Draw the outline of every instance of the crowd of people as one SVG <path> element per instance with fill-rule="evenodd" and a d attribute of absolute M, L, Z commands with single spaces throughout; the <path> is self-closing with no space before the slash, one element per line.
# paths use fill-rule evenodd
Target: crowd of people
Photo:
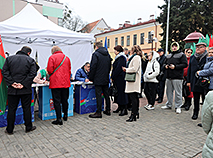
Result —
<path fill-rule="evenodd" d="M 88 115 L 91 118 L 102 118 L 102 92 L 104 96 L 106 105 L 103 114 L 111 116 L 111 106 L 109 90 L 109 82 L 113 85 L 116 90 L 116 95 L 114 95 L 114 103 L 118 103 L 118 108 L 112 112 L 117 113 L 121 116 L 128 115 L 128 110 L 132 111 L 127 122 L 136 121 L 139 117 L 139 100 L 143 90 L 147 100 L 147 104 L 144 108 L 147 110 L 155 110 L 155 102 L 162 103 L 166 86 L 166 91 L 167 101 L 165 105 L 160 108 L 165 109 L 171 109 L 174 103 L 176 114 L 181 114 L 181 108 L 189 109 L 192 103 L 192 97 L 194 101 L 194 107 L 192 119 L 197 119 L 199 113 L 200 95 L 204 101 L 206 93 L 213 89 L 212 77 L 213 75 L 213 48 L 209 48 L 209 52 L 207 52 L 205 43 L 200 43 L 196 44 L 196 52 L 192 55 L 192 49 L 186 49 L 183 53 L 180 49 L 178 42 L 172 42 L 169 55 L 165 55 L 164 50 L 161 48 L 157 51 L 152 51 L 145 55 L 140 46 L 136 45 L 129 50 L 119 45 L 114 47 L 115 59 L 111 69 L 112 60 L 110 55 L 101 42 L 95 42 L 95 51 L 92 55 L 91 61 L 86 63 L 80 68 L 77 71 L 74 78 L 75 81 L 89 82 L 90 81 L 94 83 L 97 105 L 97 111 L 93 114 Z M 51 90 L 57 118 L 51 124 L 58 125 L 63 125 L 63 121 L 67 121 L 68 100 L 70 83 L 72 77 L 71 70 L 71 64 L 70 60 L 57 45 L 51 48 L 52 55 L 49 57 L 47 67 L 37 73 L 39 68 L 35 61 L 29 57 L 32 48 L 25 46 L 15 54 L 17 55 L 7 57 L 7 58 L 2 70 L 3 75 L 8 86 L 8 104 L 9 108 L 7 117 L 8 125 L 5 132 L 9 134 L 13 134 L 15 115 L 19 99 L 21 99 L 24 112 L 24 117 L 26 128 L 26 132 L 34 130 L 36 127 L 32 126 L 30 109 L 31 93 L 31 84 L 34 82 L 42 84 L 48 83 Z M 200 77 L 206 77 L 210 79 L 210 83 L 207 88 L 199 84 Z M 20 63 L 25 63 L 23 67 L 17 65 Z M 187 92 L 183 93 L 183 88 L 187 88 Z M 175 94 L 175 101 L 173 102 L 173 94 Z M 62 111 L 64 115 L 62 120 Z"/>

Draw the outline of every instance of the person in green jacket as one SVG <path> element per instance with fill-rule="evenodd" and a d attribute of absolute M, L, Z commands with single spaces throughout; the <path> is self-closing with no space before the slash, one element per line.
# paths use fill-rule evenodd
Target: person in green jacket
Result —
<path fill-rule="evenodd" d="M 203 129 L 207 135 L 206 142 L 203 147 L 202 154 L 202 158 L 212 158 L 213 156 L 213 125 L 212 127 L 213 119 L 213 91 L 209 91 L 205 98 L 205 99 L 203 107 L 202 106 L 201 118 Z"/>

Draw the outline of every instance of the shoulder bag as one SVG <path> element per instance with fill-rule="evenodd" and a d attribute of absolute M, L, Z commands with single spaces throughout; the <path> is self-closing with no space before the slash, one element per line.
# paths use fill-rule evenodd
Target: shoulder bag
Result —
<path fill-rule="evenodd" d="M 66 55 L 65 55 L 62 61 L 58 67 L 48 76 L 51 77 L 56 70 L 62 65 L 66 58 Z"/>

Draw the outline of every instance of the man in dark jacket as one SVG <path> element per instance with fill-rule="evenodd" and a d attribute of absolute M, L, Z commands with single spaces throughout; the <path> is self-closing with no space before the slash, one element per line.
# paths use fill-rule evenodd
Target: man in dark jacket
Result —
<path fill-rule="evenodd" d="M 78 69 L 76 73 L 75 78 L 76 81 L 89 82 L 89 78 L 90 64 L 91 63 L 87 62 L 83 65 L 85 66 L 83 66 L 79 69 Z"/>
<path fill-rule="evenodd" d="M 171 109 L 173 104 L 173 93 L 175 90 L 175 103 L 176 113 L 179 114 L 181 113 L 182 99 L 182 88 L 183 76 L 183 72 L 184 68 L 188 66 L 186 57 L 184 53 L 179 50 L 179 45 L 177 42 L 173 42 L 171 45 L 171 53 L 166 56 L 166 60 L 165 61 L 164 66 L 166 70 L 167 78 L 166 83 L 167 81 L 167 88 L 166 92 L 167 96 L 167 101 L 166 105 L 161 107 L 163 109 Z"/>
<path fill-rule="evenodd" d="M 92 56 L 90 69 L 89 80 L 93 82 L 95 86 L 96 99 L 97 103 L 97 111 L 93 114 L 89 115 L 89 117 L 94 118 L 102 118 L 102 113 L 101 115 L 102 107 L 102 95 L 101 97 L 102 92 L 103 92 L 105 100 L 106 100 L 106 108 L 104 112 L 103 113 L 107 115 L 111 115 L 110 110 L 111 106 L 110 103 L 108 85 L 109 87 L 109 75 L 111 67 L 111 58 L 108 52 L 101 42 L 96 42 L 95 47 L 96 45 L 96 50 L 93 54 Z"/>
<path fill-rule="evenodd" d="M 163 73 L 163 74 L 159 81 L 157 89 L 158 98 L 155 100 L 158 101 L 158 103 L 162 103 L 164 95 L 165 83 L 166 80 L 165 67 L 163 66 L 166 59 L 166 56 L 164 55 L 164 51 L 161 47 L 160 49 L 157 50 L 159 51 L 157 51 L 160 57 L 157 58 L 158 61 L 160 65 L 160 74 Z"/>
<path fill-rule="evenodd" d="M 193 114 L 192 119 L 196 120 L 198 117 L 199 110 L 200 96 L 202 95 L 204 99 L 204 89 L 196 83 L 198 79 L 195 75 L 197 71 L 202 70 L 206 62 L 207 54 L 206 47 L 206 43 L 201 42 L 201 43 L 196 44 L 196 50 L 195 54 L 190 57 L 189 65 L 188 69 L 187 78 L 187 86 L 190 86 L 193 93 L 194 103 L 194 110 Z"/>
<path fill-rule="evenodd" d="M 31 54 L 31 48 L 24 46 L 21 50 L 16 53 L 16 55 L 10 56 L 6 58 L 6 61 L 3 67 L 2 72 L 3 75 L 5 80 L 8 87 L 8 106 L 7 123 L 7 127 L 5 131 L 5 133 L 9 134 L 13 134 L 14 125 L 15 119 L 15 115 L 20 98 L 21 100 L 24 115 L 24 119 L 26 128 L 26 132 L 28 132 L 32 131 L 36 129 L 36 126 L 32 126 L 31 102 L 32 96 L 32 92 L 31 85 L 33 82 L 33 80 L 36 75 L 37 69 L 35 60 L 28 56 Z"/>

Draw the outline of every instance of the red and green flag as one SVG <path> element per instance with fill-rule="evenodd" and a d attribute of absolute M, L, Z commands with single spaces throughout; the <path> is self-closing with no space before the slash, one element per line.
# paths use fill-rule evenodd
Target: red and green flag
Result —
<path fill-rule="evenodd" d="M 3 42 L 2 44 L 1 35 L 0 37 L 0 115 L 4 114 L 5 112 L 7 101 L 7 87 L 4 79 L 2 73 L 2 69 L 6 59 L 3 47 Z"/>

